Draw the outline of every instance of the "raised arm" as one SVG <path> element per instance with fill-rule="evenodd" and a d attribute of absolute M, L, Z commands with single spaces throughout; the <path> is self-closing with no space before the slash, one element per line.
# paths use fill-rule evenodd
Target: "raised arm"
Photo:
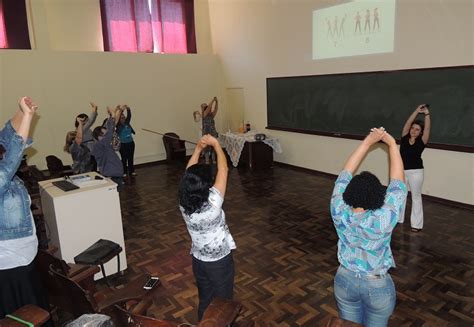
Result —
<path fill-rule="evenodd" d="M 186 169 L 193 165 L 198 163 L 200 155 L 202 151 L 207 145 L 203 142 L 203 138 L 201 138 L 198 142 L 190 159 L 188 162 Z"/>
<path fill-rule="evenodd" d="M 121 115 L 123 110 L 121 106 L 119 105 L 118 104 L 115 108 L 115 112 L 114 110 L 111 114 L 114 119 L 115 123 L 114 127 L 115 126 L 119 123 Z"/>
<path fill-rule="evenodd" d="M 399 180 L 404 181 L 404 168 L 402 159 L 398 147 L 394 138 L 389 134 L 385 132 L 381 140 L 388 146 L 390 162 L 390 169 L 389 167 L 390 175 L 390 179 L 395 179 Z"/>
<path fill-rule="evenodd" d="M 21 136 L 24 142 L 28 141 L 28 137 L 32 120 L 35 114 L 38 107 L 29 97 L 22 97 L 19 102 L 20 109 L 23 113 L 20 123 L 17 130 L 14 125 L 14 127 L 18 135 Z"/>
<path fill-rule="evenodd" d="M 405 123 L 403 127 L 402 133 L 402 137 L 408 134 L 410 130 L 411 126 L 415 120 L 418 115 L 419 114 L 423 112 L 423 108 L 426 106 L 423 104 L 421 105 L 419 105 L 415 110 L 409 117 Z"/>
<path fill-rule="evenodd" d="M 344 167 L 344 170 L 349 171 L 353 176 L 357 169 L 370 148 L 374 144 L 381 140 L 386 130 L 382 127 L 380 128 L 372 128 L 370 132 L 366 137 L 349 157 Z"/>
<path fill-rule="evenodd" d="M 98 108 L 97 105 L 92 102 L 90 102 L 92 109 L 91 113 L 88 119 L 83 125 L 83 129 L 86 130 L 91 128 L 91 127 L 95 122 L 98 115 L 97 112 Z"/>
<path fill-rule="evenodd" d="M 211 114 L 212 110 L 212 107 L 214 103 L 216 100 L 215 96 L 209 103 L 206 107 L 206 108 L 203 113 L 203 117 L 205 117 L 210 114 Z"/>
<path fill-rule="evenodd" d="M 431 123 L 430 114 L 429 110 L 427 106 L 424 106 L 423 111 L 424 116 L 425 114 L 424 124 L 424 128 L 422 136 L 422 140 L 424 144 L 427 144 L 429 140 L 430 135 Z"/>
<path fill-rule="evenodd" d="M 214 108 L 211 109 L 211 113 L 212 117 L 215 117 L 217 113 L 218 109 L 218 102 L 217 97 L 214 97 Z"/>
<path fill-rule="evenodd" d="M 214 186 L 220 193 L 223 199 L 226 191 L 227 180 L 228 176 L 228 170 L 227 159 L 217 139 L 210 135 L 206 135 L 202 137 L 206 144 L 213 147 L 216 153 L 217 157 L 217 172 L 215 181 Z"/>
<path fill-rule="evenodd" d="M 83 119 L 79 118 L 77 118 L 78 126 L 76 129 L 76 133 L 75 142 L 77 145 L 81 145 L 83 138 L 83 127 L 84 123 Z"/>

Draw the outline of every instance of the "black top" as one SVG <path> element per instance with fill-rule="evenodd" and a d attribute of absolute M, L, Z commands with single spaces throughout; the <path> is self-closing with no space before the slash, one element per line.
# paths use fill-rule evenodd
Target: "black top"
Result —
<path fill-rule="evenodd" d="M 412 145 L 409 143 L 410 135 L 409 133 L 401 138 L 400 145 L 400 151 L 404 166 L 404 170 L 416 169 L 420 169 L 424 168 L 422 159 L 421 155 L 425 147 L 425 145 L 421 138 L 421 136 L 415 139 L 415 143 Z"/>

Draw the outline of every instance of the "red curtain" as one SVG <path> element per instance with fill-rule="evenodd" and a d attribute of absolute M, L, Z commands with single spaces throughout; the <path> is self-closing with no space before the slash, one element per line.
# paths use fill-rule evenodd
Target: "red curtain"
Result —
<path fill-rule="evenodd" d="M 31 49 L 28 28 L 26 8 L 25 0 L 0 0 L 0 48 L 21 49 Z"/>
<path fill-rule="evenodd" d="M 8 48 L 8 44 L 5 26 L 3 11 L 3 2 L 4 1 L 0 0 L 0 48 Z"/>
<path fill-rule="evenodd" d="M 196 45 L 194 27 L 194 7 L 193 0 L 101 0 L 101 9 L 104 43 L 104 50 L 109 51 L 150 52 L 175 53 L 196 53 Z"/>
<path fill-rule="evenodd" d="M 153 52 L 150 16 L 147 0 L 100 0 L 101 7 L 102 25 L 103 29 L 104 47 L 105 51 L 146 52 Z"/>

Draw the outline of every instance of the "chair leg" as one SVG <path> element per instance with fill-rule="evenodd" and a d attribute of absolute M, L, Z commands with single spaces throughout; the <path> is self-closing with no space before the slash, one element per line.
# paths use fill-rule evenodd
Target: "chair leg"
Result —
<path fill-rule="evenodd" d="M 120 254 L 121 253 L 117 254 L 117 272 L 120 272 Z"/>
<path fill-rule="evenodd" d="M 104 265 L 101 261 L 100 265 L 103 277 L 104 278 L 107 285 L 107 286 L 111 287 L 110 283 L 109 282 L 105 273 Z"/>

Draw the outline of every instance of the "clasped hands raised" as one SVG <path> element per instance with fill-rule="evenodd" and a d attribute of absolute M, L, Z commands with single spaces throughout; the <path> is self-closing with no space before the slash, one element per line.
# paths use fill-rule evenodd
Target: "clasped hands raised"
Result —
<path fill-rule="evenodd" d="M 219 144 L 217 139 L 209 134 L 205 134 L 207 135 L 202 136 L 200 140 L 198 141 L 197 146 L 199 148 L 202 150 L 208 146 L 210 146 L 214 147 Z"/>
<path fill-rule="evenodd" d="M 388 145 L 389 146 L 397 143 L 396 142 L 395 139 L 386 131 L 384 127 L 379 127 L 381 128 L 372 128 L 369 133 L 364 140 L 364 142 L 365 142 L 370 146 L 380 141 L 381 141 Z"/>

